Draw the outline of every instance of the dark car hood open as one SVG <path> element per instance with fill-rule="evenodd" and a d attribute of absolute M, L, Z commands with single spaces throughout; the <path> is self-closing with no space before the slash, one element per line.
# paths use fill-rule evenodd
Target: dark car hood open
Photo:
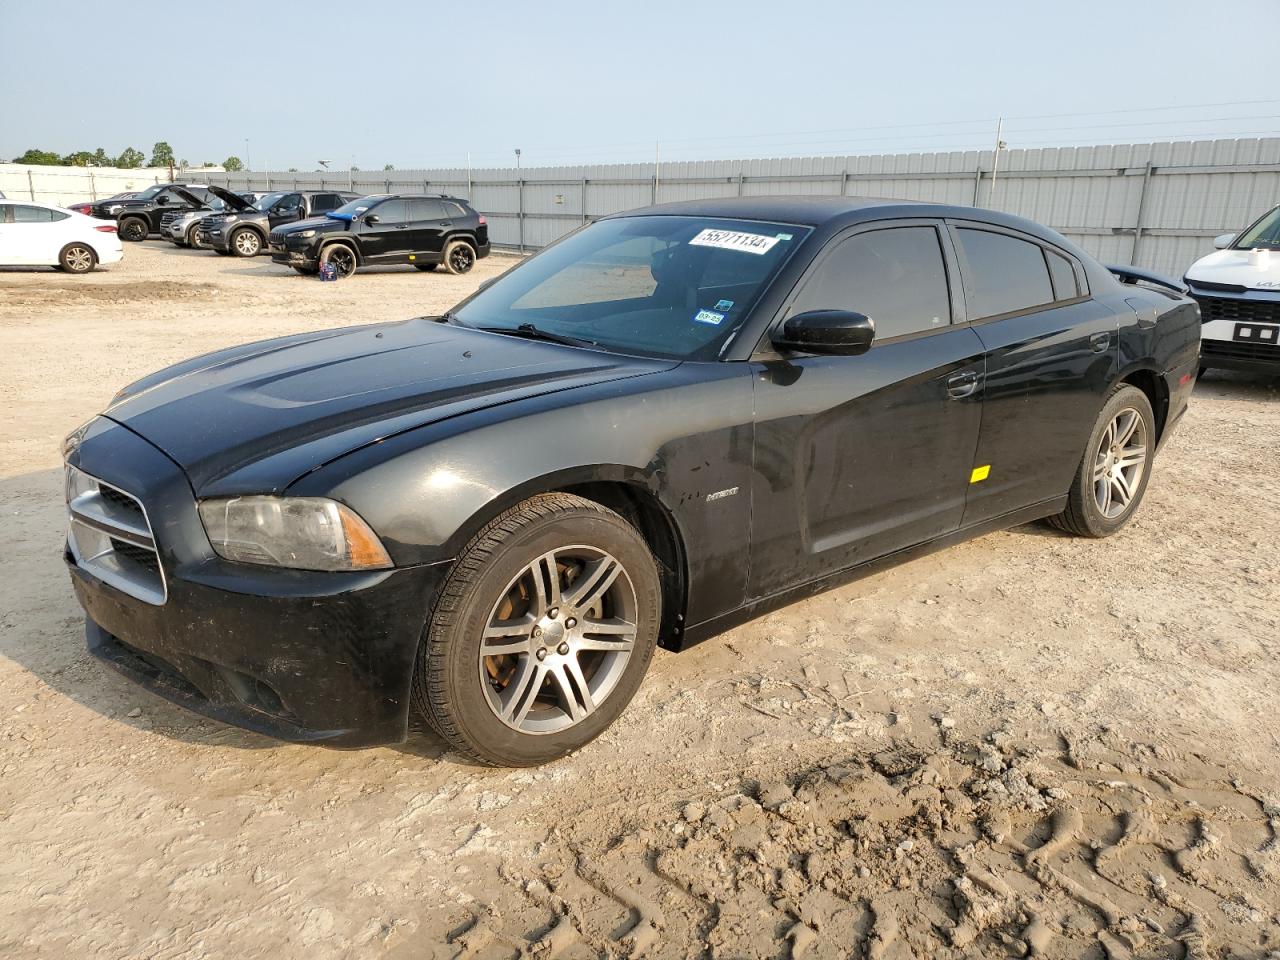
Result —
<path fill-rule="evenodd" d="M 200 496 L 282 492 L 294 480 L 347 452 L 414 428 L 474 410 L 580 386 L 660 371 L 675 366 L 675 362 L 639 359 L 479 332 L 422 319 L 305 334 L 238 347 L 183 362 L 135 383 L 105 414 L 155 444 L 185 470 Z"/>
<path fill-rule="evenodd" d="M 318 216 L 308 218 L 275 228 L 273 233 L 284 234 L 291 233 L 302 230 L 311 229 L 330 231 L 339 231 L 346 230 L 349 225 L 347 221 L 331 218 L 327 216 Z"/>
<path fill-rule="evenodd" d="M 253 205 L 240 196 L 222 188 L 217 186 L 212 185 L 208 187 L 209 192 L 223 201 L 227 206 L 229 210 L 236 211 L 251 211 L 256 209 Z"/>

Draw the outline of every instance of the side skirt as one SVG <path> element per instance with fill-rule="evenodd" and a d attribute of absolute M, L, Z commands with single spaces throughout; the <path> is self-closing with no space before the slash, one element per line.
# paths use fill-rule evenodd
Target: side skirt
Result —
<path fill-rule="evenodd" d="M 682 635 L 666 639 L 661 644 L 664 648 L 680 651 L 779 608 L 828 590 L 984 535 L 1061 513 L 1066 508 L 1067 496 L 1062 496 L 1014 511 L 828 575 L 764 598 L 757 599 L 727 613 L 691 626 Z"/>

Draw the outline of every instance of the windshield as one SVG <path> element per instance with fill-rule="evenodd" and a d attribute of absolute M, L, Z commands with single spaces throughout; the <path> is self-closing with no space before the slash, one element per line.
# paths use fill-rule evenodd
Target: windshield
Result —
<path fill-rule="evenodd" d="M 362 213 L 389 195 L 373 195 L 353 200 L 326 214 L 326 216 L 342 219 L 349 219 Z"/>
<path fill-rule="evenodd" d="M 1244 232 L 1232 247 L 1236 249 L 1280 249 L 1280 207 L 1277 207 L 1261 218 Z"/>
<path fill-rule="evenodd" d="M 603 220 L 591 225 L 525 262 L 467 301 L 454 315 L 463 325 L 514 331 L 525 324 L 550 334 L 590 341 L 609 350 L 675 359 L 710 360 L 717 358 L 776 272 L 808 233 L 809 228 L 783 224 L 683 216 L 641 216 Z"/>
<path fill-rule="evenodd" d="M 282 192 L 276 192 L 267 194 L 260 197 L 253 205 L 255 209 L 261 212 L 266 211 L 286 194 Z"/>
<path fill-rule="evenodd" d="M 150 200 L 170 185 L 166 184 L 157 184 L 137 194 L 134 198 L 142 200 Z"/>

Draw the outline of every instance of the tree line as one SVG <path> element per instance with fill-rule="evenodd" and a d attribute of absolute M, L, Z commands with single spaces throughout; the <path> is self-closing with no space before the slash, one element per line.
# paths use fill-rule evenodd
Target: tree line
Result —
<path fill-rule="evenodd" d="M 175 166 L 183 169 L 192 165 L 186 160 L 175 160 L 173 149 L 165 140 L 154 143 L 149 163 L 145 153 L 131 146 L 127 147 L 117 156 L 109 156 L 101 146 L 94 151 L 81 150 L 64 155 L 35 148 L 29 149 L 20 156 L 13 158 L 12 162 L 27 165 L 92 166 L 125 168 L 156 167 Z M 234 172 L 244 169 L 243 161 L 235 156 L 230 156 L 221 164 L 227 171 Z M 218 166 L 214 162 L 206 161 L 202 166 Z"/>

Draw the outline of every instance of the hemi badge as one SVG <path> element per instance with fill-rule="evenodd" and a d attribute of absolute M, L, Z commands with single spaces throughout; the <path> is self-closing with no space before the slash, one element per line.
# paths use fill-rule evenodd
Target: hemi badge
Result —
<path fill-rule="evenodd" d="M 973 468 L 970 479 L 970 483 L 977 483 L 987 479 L 990 472 L 990 465 L 984 465 Z"/>
<path fill-rule="evenodd" d="M 739 489 L 737 486 L 736 486 L 708 494 L 706 498 L 706 502 L 711 502 L 729 497 L 738 493 Z"/>

